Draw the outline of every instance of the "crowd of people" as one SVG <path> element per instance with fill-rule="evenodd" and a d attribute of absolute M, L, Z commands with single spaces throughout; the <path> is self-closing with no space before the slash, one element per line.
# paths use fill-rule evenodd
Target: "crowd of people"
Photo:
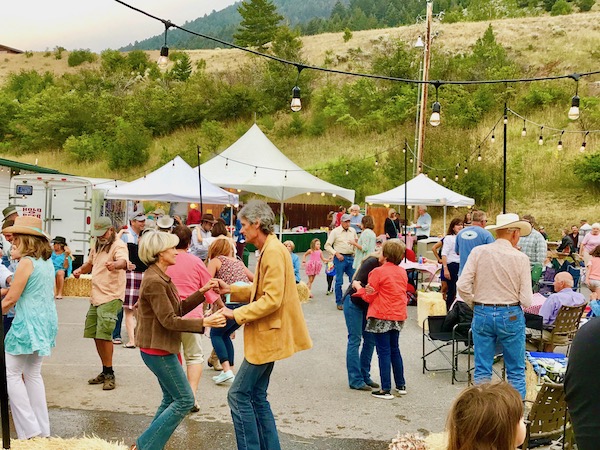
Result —
<path fill-rule="evenodd" d="M 91 233 L 94 239 L 88 259 L 75 270 L 66 239 L 57 235 L 51 242 L 37 217 L 20 217 L 10 207 L 5 209 L 2 233 L 13 247 L 0 269 L 10 403 L 18 439 L 51 435 L 41 370 L 42 362 L 55 345 L 58 324 L 55 299 L 62 299 L 65 277 L 92 274 L 92 289 L 83 336 L 92 339 L 103 369 L 87 382 L 111 391 L 118 386 L 113 365 L 114 345 L 139 350 L 143 362 L 157 378 L 164 397 L 150 425 L 130 448 L 135 449 L 161 449 L 187 413 L 199 411 L 197 392 L 205 359 L 200 335 L 208 326 L 214 354 L 211 365 L 220 372 L 212 378 L 215 384 L 230 383 L 227 397 L 239 449 L 280 449 L 275 421 L 266 394 L 275 362 L 312 346 L 297 292 L 303 267 L 309 289 L 323 270 L 335 281 L 335 305 L 343 313 L 348 332 L 346 363 L 349 389 L 370 392 L 372 397 L 387 400 L 408 393 L 399 339 L 408 316 L 407 305 L 417 283 L 402 266 L 402 261 L 418 262 L 415 253 L 403 240 L 408 228 L 390 208 L 381 236 L 376 235 L 374 217 L 361 214 L 358 204 L 332 215 L 332 228 L 324 245 L 316 238 L 300 260 L 291 241 L 280 242 L 273 233 L 275 215 L 263 201 L 251 201 L 238 212 L 228 209 L 218 219 L 209 213 L 191 217 L 193 229 L 160 209 L 153 210 L 151 222 L 143 211 L 133 210 L 126 227 L 118 231 L 108 216 L 95 219 Z M 474 210 L 462 218 L 454 218 L 433 251 L 441 270 L 442 285 L 448 312 L 458 303 L 471 309 L 476 385 L 458 397 L 449 416 L 451 448 L 459 449 L 466 436 L 477 442 L 478 430 L 488 425 L 467 425 L 463 418 L 481 414 L 489 397 L 507 412 L 494 432 L 508 443 L 521 441 L 522 413 L 514 411 L 515 399 L 525 398 L 525 354 L 526 332 L 523 308 L 531 305 L 534 268 L 547 265 L 547 237 L 531 215 L 499 214 L 491 225 L 484 211 Z M 600 298 L 600 223 L 563 230 L 560 254 L 579 255 L 586 266 L 592 301 Z M 579 305 L 588 301 L 573 289 L 573 277 L 562 271 L 554 279 L 554 292 L 540 309 L 546 329 L 550 330 L 562 305 Z M 425 206 L 419 206 L 417 222 L 410 227 L 417 241 L 431 236 L 432 219 Z M 504 357 L 508 385 L 491 384 L 493 362 L 500 351 Z M 257 248 L 256 270 L 252 274 L 240 259 L 247 242 Z M 244 356 L 236 366 L 232 336 L 244 325 Z M 376 351 L 380 377 L 379 383 L 371 377 L 372 358 Z M 125 322 L 127 341 L 123 344 L 121 320 Z"/>

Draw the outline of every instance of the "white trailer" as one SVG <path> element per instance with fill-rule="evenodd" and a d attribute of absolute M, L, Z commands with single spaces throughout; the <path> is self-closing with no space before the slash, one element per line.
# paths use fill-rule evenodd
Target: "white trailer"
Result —
<path fill-rule="evenodd" d="M 105 190 L 124 184 L 124 182 L 109 179 L 78 177 L 74 176 L 50 174 L 28 174 L 15 176 L 11 180 L 11 186 L 9 199 L 11 204 L 15 205 L 20 215 L 27 216 L 34 216 L 42 219 L 44 230 L 51 237 L 64 236 L 74 256 L 76 266 L 80 265 L 88 255 L 90 242 L 90 231 L 93 224 L 94 218 L 104 215 L 110 216 L 117 227 L 125 223 L 126 209 L 126 202 L 122 201 L 109 200 L 105 202 L 104 197 Z"/>

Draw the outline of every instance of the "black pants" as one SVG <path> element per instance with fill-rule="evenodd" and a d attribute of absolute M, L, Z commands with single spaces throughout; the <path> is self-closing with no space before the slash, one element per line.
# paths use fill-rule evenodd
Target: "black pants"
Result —
<path fill-rule="evenodd" d="M 454 301 L 456 297 L 457 290 L 456 283 L 457 283 L 460 264 L 456 262 L 448 264 L 448 269 L 450 273 L 450 279 L 446 279 L 447 284 L 448 288 L 446 299 L 447 311 L 449 311 L 451 306 Z"/>

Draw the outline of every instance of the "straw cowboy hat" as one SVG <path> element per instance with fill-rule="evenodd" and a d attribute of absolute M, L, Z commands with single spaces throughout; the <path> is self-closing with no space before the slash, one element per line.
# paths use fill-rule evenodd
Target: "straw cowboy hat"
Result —
<path fill-rule="evenodd" d="M 17 216 L 14 221 L 14 225 L 6 228 L 2 231 L 9 233 L 17 234 L 38 236 L 43 237 L 49 240 L 50 239 L 45 233 L 42 229 L 42 220 L 39 218 L 31 216 Z"/>
<path fill-rule="evenodd" d="M 160 217 L 156 222 L 157 227 L 161 229 L 169 229 L 173 226 L 174 222 L 174 218 L 171 217 L 167 215 L 167 216 Z"/>
<path fill-rule="evenodd" d="M 496 230 L 512 228 L 517 228 L 520 230 L 521 236 L 526 236 L 531 233 L 532 227 L 529 222 L 524 220 L 520 220 L 518 215 L 513 213 L 508 213 L 506 214 L 501 214 L 497 215 L 496 221 L 496 225 L 489 225 L 485 227 L 488 230 Z"/>

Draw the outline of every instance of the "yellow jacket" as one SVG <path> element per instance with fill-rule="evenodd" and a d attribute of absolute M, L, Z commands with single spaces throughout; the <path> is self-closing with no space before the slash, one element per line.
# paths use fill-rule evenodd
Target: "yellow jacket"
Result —
<path fill-rule="evenodd" d="M 249 286 L 231 286 L 231 301 L 250 303 L 234 310 L 234 318 L 239 325 L 245 324 L 244 339 L 245 358 L 249 363 L 257 365 L 284 359 L 299 351 L 311 348 L 312 344 L 299 300 L 290 253 L 274 234 L 270 234 L 266 240 L 257 263 L 253 284 Z"/>

